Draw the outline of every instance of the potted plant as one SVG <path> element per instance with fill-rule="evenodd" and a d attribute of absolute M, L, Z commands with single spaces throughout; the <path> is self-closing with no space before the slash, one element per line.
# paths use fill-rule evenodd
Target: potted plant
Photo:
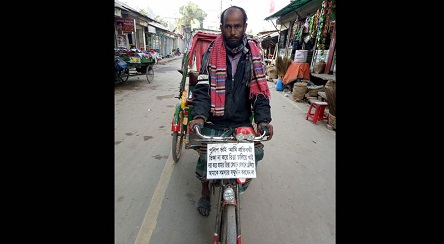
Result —
<path fill-rule="evenodd" d="M 325 86 L 326 101 L 328 104 L 328 125 L 332 127 L 335 131 L 336 129 L 336 81 L 334 80 L 328 80 Z"/>

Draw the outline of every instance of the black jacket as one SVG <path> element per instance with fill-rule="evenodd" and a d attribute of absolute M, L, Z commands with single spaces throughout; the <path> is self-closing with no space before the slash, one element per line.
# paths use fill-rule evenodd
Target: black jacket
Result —
<path fill-rule="evenodd" d="M 248 54 L 243 53 L 239 61 L 233 81 L 231 71 L 231 64 L 227 56 L 227 75 L 225 87 L 225 107 L 223 116 L 213 116 L 210 112 L 211 103 L 209 86 L 210 80 L 208 75 L 208 84 L 197 84 L 192 92 L 193 98 L 193 104 L 191 112 L 192 118 L 203 117 L 206 121 L 205 127 L 216 129 L 234 128 L 251 124 L 250 119 L 254 111 L 254 123 L 267 122 L 271 122 L 270 100 L 261 95 L 255 96 L 249 100 L 249 87 L 245 84 L 250 84 L 252 74 L 250 52 L 246 53 Z M 208 48 L 207 51 L 203 54 L 202 63 L 200 74 L 208 74 L 208 62 L 210 53 Z"/>

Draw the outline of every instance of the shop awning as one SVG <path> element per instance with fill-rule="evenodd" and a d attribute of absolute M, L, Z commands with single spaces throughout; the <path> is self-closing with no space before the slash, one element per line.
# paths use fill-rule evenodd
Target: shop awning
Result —
<path fill-rule="evenodd" d="M 278 18 L 282 16 L 284 16 L 294 11 L 300 16 L 304 17 L 308 14 L 310 14 L 316 11 L 321 5 L 323 0 L 294 0 L 284 7 L 278 11 L 271 15 L 265 18 L 264 20 L 268 20 Z"/>
<path fill-rule="evenodd" d="M 162 30 L 164 31 L 168 31 L 168 29 L 164 26 L 156 22 L 151 21 L 147 23 L 149 24 L 147 25 L 150 25 L 157 28 Z"/>
<path fill-rule="evenodd" d="M 279 34 L 278 32 L 275 32 L 269 35 L 264 37 L 261 42 L 261 45 L 263 49 L 266 49 L 270 47 L 270 45 L 274 46 L 277 43 Z"/>

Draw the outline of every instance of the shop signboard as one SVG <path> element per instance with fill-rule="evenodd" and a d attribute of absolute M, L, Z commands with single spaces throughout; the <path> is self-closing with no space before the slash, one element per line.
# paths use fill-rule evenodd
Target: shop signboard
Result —
<path fill-rule="evenodd" d="M 316 50 L 316 54 L 315 56 L 314 63 L 316 63 L 320 61 L 320 60 L 324 60 L 323 61 L 327 62 L 327 58 L 328 56 L 329 50 L 322 50 L 318 49 L 320 50 Z"/>
<path fill-rule="evenodd" d="M 121 31 L 126 32 L 135 32 L 135 20 L 131 18 L 121 18 L 115 17 L 115 21 L 116 29 L 119 33 Z"/>
<path fill-rule="evenodd" d="M 117 46 L 120 48 L 127 48 L 128 46 L 128 42 L 126 34 L 119 34 L 117 37 Z"/>

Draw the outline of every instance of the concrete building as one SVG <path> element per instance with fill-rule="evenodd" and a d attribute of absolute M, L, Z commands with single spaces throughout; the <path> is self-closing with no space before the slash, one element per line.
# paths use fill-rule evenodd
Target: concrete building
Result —
<path fill-rule="evenodd" d="M 114 24 L 115 33 L 114 38 L 115 48 L 129 48 L 134 47 L 140 50 L 156 49 L 163 56 L 171 55 L 173 49 L 178 48 L 183 51 L 186 46 L 186 39 L 179 33 L 170 31 L 155 20 L 143 14 L 124 3 L 117 0 L 115 0 L 114 14 L 115 20 Z"/>

